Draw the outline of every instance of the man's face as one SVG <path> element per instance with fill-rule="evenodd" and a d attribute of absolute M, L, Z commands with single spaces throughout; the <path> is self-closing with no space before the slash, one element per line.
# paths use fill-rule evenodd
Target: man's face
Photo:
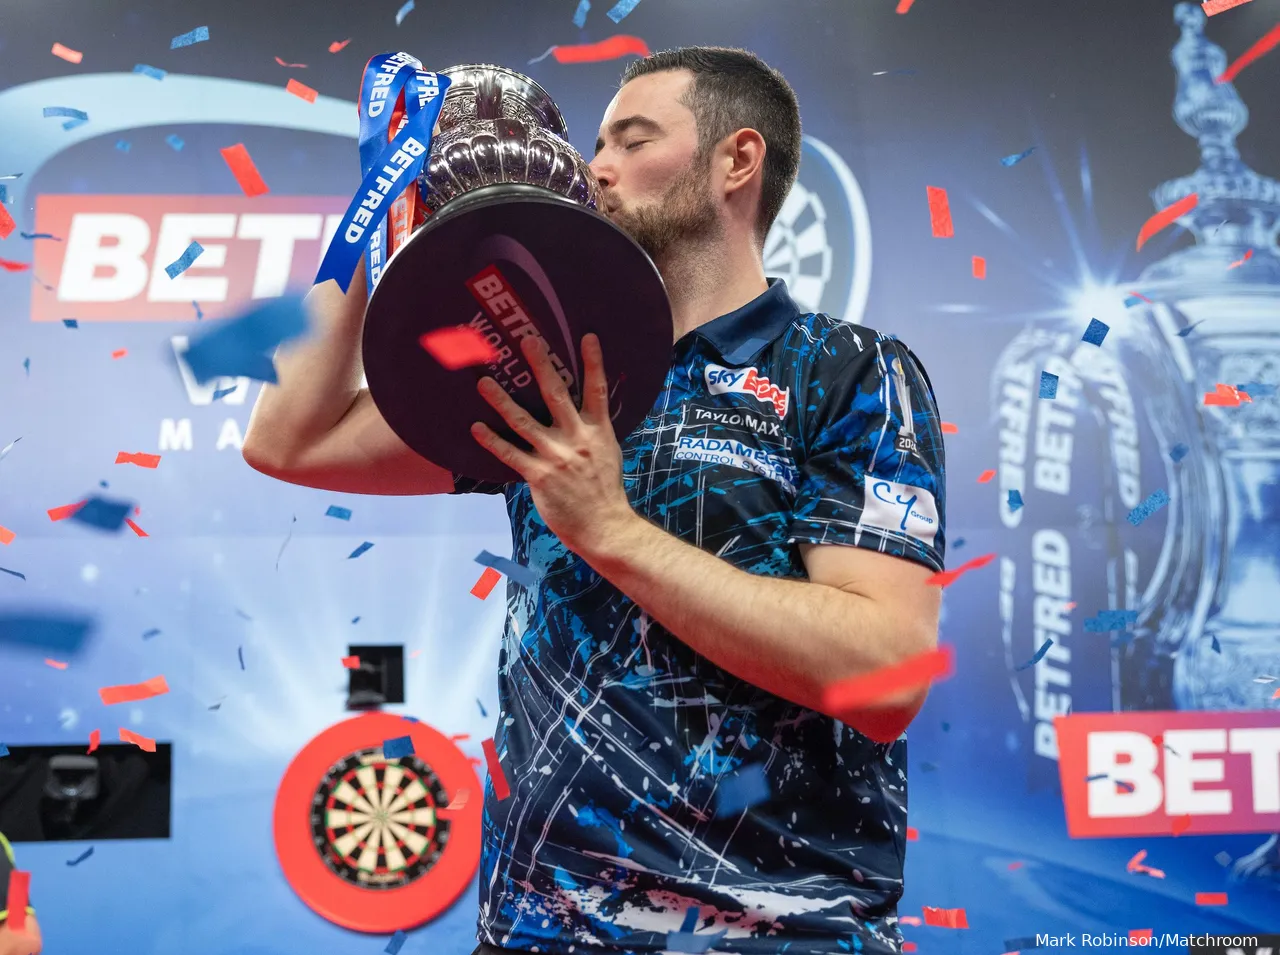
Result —
<path fill-rule="evenodd" d="M 710 182 L 710 156 L 699 157 L 697 131 L 693 112 L 679 101 L 693 80 L 693 73 L 681 70 L 644 75 L 624 85 L 607 109 L 600 129 L 596 155 L 590 166 L 603 187 L 602 212 L 634 239 L 655 261 L 661 261 L 676 243 L 716 237 L 721 229 L 719 210 Z"/>

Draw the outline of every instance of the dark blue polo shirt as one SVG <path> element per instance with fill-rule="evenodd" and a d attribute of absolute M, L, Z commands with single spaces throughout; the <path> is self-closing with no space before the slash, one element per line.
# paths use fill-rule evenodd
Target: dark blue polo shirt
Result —
<path fill-rule="evenodd" d="M 504 485 L 457 479 L 455 492 L 504 493 L 512 526 L 514 559 L 541 572 L 535 590 L 508 583 L 508 618 L 499 664 L 501 709 L 494 741 L 512 794 L 502 802 L 485 786 L 479 940 L 509 948 L 554 953 L 669 951 L 668 933 L 680 930 L 688 908 L 698 907 L 697 933 L 726 932 L 714 950 L 758 955 L 901 951 L 895 904 L 901 896 L 906 826 L 906 743 L 877 744 L 843 723 L 754 687 L 694 652 L 560 542 L 539 518 L 526 483 Z M 943 570 L 945 489 L 942 433 L 930 383 L 914 354 L 894 337 L 799 309 L 779 279 L 751 303 L 685 334 L 675 345 L 665 385 L 646 420 L 623 442 L 625 487 L 633 509 L 658 526 L 754 575 L 805 578 L 798 542 L 865 547 Z M 763 772 L 772 796 L 746 809 L 718 815 L 719 798 L 745 773 Z"/>

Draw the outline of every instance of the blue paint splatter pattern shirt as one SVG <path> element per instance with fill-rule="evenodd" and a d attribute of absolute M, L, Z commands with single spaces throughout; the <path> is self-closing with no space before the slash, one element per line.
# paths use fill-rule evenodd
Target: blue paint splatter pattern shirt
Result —
<path fill-rule="evenodd" d="M 486 784 L 478 938 L 506 948 L 555 954 L 669 952 L 668 933 L 680 931 L 687 908 L 698 908 L 697 934 L 724 932 L 714 950 L 752 955 L 902 951 L 896 908 L 902 893 L 906 827 L 906 740 L 877 744 L 846 724 L 753 686 L 694 652 L 560 542 L 539 517 L 527 485 L 455 479 L 455 493 L 503 493 L 510 516 L 514 559 L 542 573 L 532 591 L 508 582 L 508 617 L 499 662 L 500 704 L 495 743 L 512 795 L 500 802 Z M 625 488 L 634 510 L 667 532 L 755 575 L 805 578 L 799 542 L 864 547 L 943 570 L 945 492 L 943 439 L 931 384 L 915 355 L 893 336 L 801 310 L 776 278 L 757 299 L 676 341 L 665 385 L 646 419 L 623 442 Z M 772 797 L 743 810 L 717 816 L 718 798 L 747 766 L 762 769 Z"/>

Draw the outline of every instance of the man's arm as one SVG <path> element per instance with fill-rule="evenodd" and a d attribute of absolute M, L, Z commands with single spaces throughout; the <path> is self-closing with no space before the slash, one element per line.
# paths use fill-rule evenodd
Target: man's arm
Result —
<path fill-rule="evenodd" d="M 934 572 L 921 564 L 858 547 L 839 545 L 800 545 L 810 580 L 765 577 L 744 572 L 720 558 L 684 542 L 639 516 L 611 530 L 582 556 L 593 567 L 683 642 L 727 671 L 778 696 L 845 721 L 874 740 L 888 743 L 898 737 L 922 705 L 928 690 L 903 691 L 874 709 L 854 714 L 829 712 L 821 704 L 825 685 L 897 664 L 936 647 L 941 588 L 923 583 Z"/>
<path fill-rule="evenodd" d="M 342 492 L 387 495 L 416 495 L 452 492 L 454 486 L 451 472 L 419 456 L 394 433 L 374 404 L 366 387 L 362 387 L 363 369 L 361 350 L 367 294 L 363 256 L 346 294 L 332 280 L 313 287 L 305 301 L 314 332 L 303 341 L 282 348 L 276 358 L 278 385 L 264 384 L 254 405 L 242 450 L 243 459 L 254 469 L 288 483 Z"/>

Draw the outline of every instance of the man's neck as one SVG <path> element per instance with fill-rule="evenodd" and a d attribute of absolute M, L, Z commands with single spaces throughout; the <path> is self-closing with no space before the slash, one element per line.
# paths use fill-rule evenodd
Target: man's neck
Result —
<path fill-rule="evenodd" d="M 693 249 L 676 251 L 659 265 L 672 308 L 675 341 L 702 325 L 746 305 L 768 289 L 760 253 L 750 245 L 735 250 L 717 243 L 704 243 Z"/>

